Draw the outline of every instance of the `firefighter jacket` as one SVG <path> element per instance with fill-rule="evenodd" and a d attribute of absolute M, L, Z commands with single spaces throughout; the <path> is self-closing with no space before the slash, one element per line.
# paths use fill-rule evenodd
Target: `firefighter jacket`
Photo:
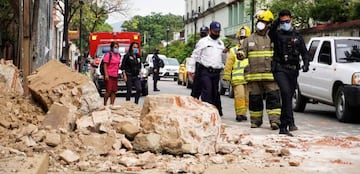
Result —
<path fill-rule="evenodd" d="M 273 81 L 274 79 L 273 75 L 271 71 L 271 63 L 273 55 L 273 50 L 270 38 L 267 34 L 263 36 L 258 34 L 259 33 L 254 33 L 249 36 L 249 37 L 245 39 L 242 46 L 239 50 L 243 51 L 244 56 L 248 58 L 249 64 L 245 69 L 245 79 L 248 81 Z"/>
<path fill-rule="evenodd" d="M 223 79 L 229 81 L 231 81 L 232 86 L 245 84 L 247 83 L 245 79 L 244 73 L 244 69 L 248 64 L 248 59 L 238 60 L 236 54 L 238 52 L 239 46 L 236 46 L 231 48 L 228 56 L 226 60 L 226 64 L 225 65 Z"/>

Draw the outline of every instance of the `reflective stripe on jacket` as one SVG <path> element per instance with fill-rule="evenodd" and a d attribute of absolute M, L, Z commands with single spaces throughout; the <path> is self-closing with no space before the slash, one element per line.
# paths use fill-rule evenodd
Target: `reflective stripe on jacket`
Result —
<path fill-rule="evenodd" d="M 246 68 L 245 79 L 248 81 L 272 81 L 274 80 L 273 75 L 271 71 L 271 63 L 273 55 L 273 49 L 271 43 L 271 41 L 267 34 L 263 36 L 256 33 L 254 33 L 245 39 L 243 44 L 242 51 L 244 51 L 245 55 L 248 59 L 250 65 Z"/>

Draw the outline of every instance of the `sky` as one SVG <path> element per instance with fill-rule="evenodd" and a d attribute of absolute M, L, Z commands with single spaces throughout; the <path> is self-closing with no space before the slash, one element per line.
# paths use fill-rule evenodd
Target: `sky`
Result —
<path fill-rule="evenodd" d="M 127 19 L 129 19 L 133 16 L 138 15 L 143 16 L 150 15 L 152 11 L 153 12 L 165 14 L 171 13 L 175 15 L 184 15 L 185 11 L 185 0 L 128 0 L 129 12 L 128 16 L 129 15 Z M 121 18 L 125 20 L 123 16 L 115 15 L 110 15 L 109 20 L 108 18 L 107 23 L 115 23 L 119 21 L 119 18 Z"/>

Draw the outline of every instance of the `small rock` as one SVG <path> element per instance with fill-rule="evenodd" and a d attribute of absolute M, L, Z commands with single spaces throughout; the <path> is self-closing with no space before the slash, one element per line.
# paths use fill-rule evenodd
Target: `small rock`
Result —
<path fill-rule="evenodd" d="M 289 163 L 290 166 L 295 166 L 296 167 L 300 165 L 300 162 L 295 160 L 290 160 Z"/>
<path fill-rule="evenodd" d="M 281 149 L 280 152 L 280 154 L 278 155 L 283 156 L 289 156 L 290 155 L 290 151 L 287 149 Z"/>
<path fill-rule="evenodd" d="M 275 153 L 277 151 L 274 149 L 265 149 L 265 152 L 270 153 Z"/>
<path fill-rule="evenodd" d="M 76 154 L 70 150 L 66 150 L 64 151 L 59 155 L 61 159 L 62 159 L 68 164 L 79 160 L 80 159 L 79 155 Z"/>
<path fill-rule="evenodd" d="M 8 120 L 1 119 L 0 121 L 0 125 L 8 129 L 9 129 L 11 125 L 10 122 L 6 121 Z"/>
<path fill-rule="evenodd" d="M 59 134 L 55 133 L 47 133 L 46 136 L 45 143 L 49 146 L 55 147 L 56 146 L 60 144 L 61 142 L 61 136 Z"/>

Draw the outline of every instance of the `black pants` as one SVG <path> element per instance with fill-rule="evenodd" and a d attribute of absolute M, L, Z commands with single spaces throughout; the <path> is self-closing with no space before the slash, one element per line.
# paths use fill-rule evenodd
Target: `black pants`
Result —
<path fill-rule="evenodd" d="M 159 79 L 159 69 L 154 69 L 153 70 L 153 83 L 154 81 L 153 86 L 153 90 L 159 89 L 157 87 L 157 82 Z M 154 71 L 156 70 L 156 72 Z"/>
<path fill-rule="evenodd" d="M 197 98 L 198 100 L 201 94 L 201 73 L 200 64 L 197 62 L 196 61 L 195 68 L 194 78 L 192 86 L 191 96 Z"/>
<path fill-rule="evenodd" d="M 140 78 L 136 76 L 128 75 L 127 76 L 127 80 L 126 84 L 127 90 L 126 97 L 126 101 L 130 101 L 131 96 L 132 92 L 132 87 L 135 86 L 136 91 L 135 98 L 135 102 L 137 105 L 140 97 L 141 92 L 142 88 L 141 90 L 141 85 Z"/>
<path fill-rule="evenodd" d="M 273 74 L 276 81 L 277 82 L 280 89 L 281 95 L 282 104 L 281 109 L 281 114 L 280 118 L 281 122 L 280 128 L 286 129 L 288 125 L 290 125 L 294 126 L 295 124 L 293 113 L 292 104 L 292 99 L 295 92 L 296 87 L 297 83 L 297 78 L 299 74 L 298 70 L 294 69 L 290 69 L 282 68 L 281 66 L 277 68 L 277 69 Z"/>
<path fill-rule="evenodd" d="M 213 73 L 209 72 L 206 70 L 201 70 L 200 78 L 201 88 L 201 100 L 205 102 L 207 102 L 214 105 L 218 110 L 220 115 L 222 116 L 222 110 L 220 96 L 219 92 L 219 88 L 220 72 L 218 73 Z"/>

